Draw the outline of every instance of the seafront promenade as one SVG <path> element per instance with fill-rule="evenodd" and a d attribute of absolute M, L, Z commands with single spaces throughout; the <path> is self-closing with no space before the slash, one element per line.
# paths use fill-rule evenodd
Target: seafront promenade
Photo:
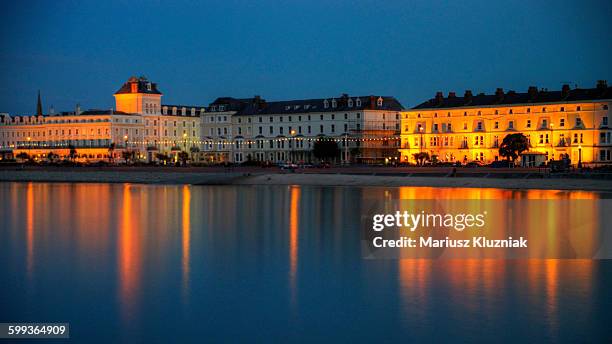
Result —
<path fill-rule="evenodd" d="M 79 167 L 39 166 L 1 166 L 0 171 L 0 182 L 65 182 L 112 183 L 175 184 L 214 185 L 309 185 L 332 186 L 390 186 L 468 187 L 489 188 L 612 191 L 612 173 L 590 172 L 559 174 L 551 174 L 543 170 L 537 169 L 458 168 L 453 172 L 453 168 L 377 167 L 341 167 L 286 170 L 275 167 L 270 168 L 250 167 L 158 167 L 136 166 Z"/>

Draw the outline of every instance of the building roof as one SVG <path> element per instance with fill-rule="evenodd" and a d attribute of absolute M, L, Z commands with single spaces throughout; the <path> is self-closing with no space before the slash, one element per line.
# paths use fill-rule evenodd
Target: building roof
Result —
<path fill-rule="evenodd" d="M 514 105 L 529 104 L 557 103 L 564 102 L 594 101 L 608 99 L 612 99 L 612 87 L 608 87 L 606 81 L 598 81 L 597 87 L 588 89 L 584 89 L 580 88 L 570 89 L 568 85 L 564 85 L 560 91 L 539 90 L 534 86 L 529 87 L 528 91 L 524 93 L 519 93 L 512 91 L 505 92 L 499 87 L 494 94 L 482 94 L 472 95 L 471 91 L 467 90 L 463 97 L 458 97 L 451 91 L 447 97 L 442 96 L 442 92 L 438 92 L 435 97 L 428 100 L 412 108 L 413 109 L 429 109 L 452 108 Z"/>
<path fill-rule="evenodd" d="M 214 107 L 218 110 L 218 106 L 222 105 L 225 106 L 224 111 L 236 111 L 236 115 L 242 116 L 257 115 L 284 114 L 297 114 L 306 113 L 354 111 L 365 110 L 403 111 L 403 107 L 395 97 L 385 96 L 349 96 L 345 94 L 335 98 L 324 98 L 278 101 L 273 101 L 269 102 L 258 96 L 251 98 L 244 98 L 240 99 L 228 97 L 217 98 L 209 107 L 209 111 L 214 112 L 211 108 Z M 382 105 L 378 105 L 378 99 L 382 100 Z"/>
<path fill-rule="evenodd" d="M 138 78 L 133 76 L 128 79 L 128 81 L 123 84 L 119 90 L 114 93 L 117 94 L 125 94 L 136 93 L 153 94 L 157 94 L 161 95 L 162 94 L 157 88 L 157 84 L 149 81 L 146 77 L 142 76 Z M 133 83 L 136 85 L 134 89 L 132 87 Z"/>
<path fill-rule="evenodd" d="M 161 104 L 163 116 L 175 116 L 190 117 L 194 117 L 203 115 L 206 111 L 205 106 L 183 105 L 179 105 Z M 183 116 L 181 111 L 184 107 L 186 110 L 186 114 Z M 178 109 L 175 115 L 173 115 L 172 110 L 174 108 Z M 194 115 L 191 114 L 191 109 L 195 109 Z M 167 110 L 164 114 L 163 110 L 165 107 Z"/>

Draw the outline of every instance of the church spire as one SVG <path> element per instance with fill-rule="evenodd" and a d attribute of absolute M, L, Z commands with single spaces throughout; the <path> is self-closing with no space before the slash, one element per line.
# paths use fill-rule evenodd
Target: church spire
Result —
<path fill-rule="evenodd" d="M 37 108 L 36 112 L 37 116 L 41 116 L 43 115 L 42 106 L 40 91 L 39 89 L 38 94 L 37 104 Z"/>

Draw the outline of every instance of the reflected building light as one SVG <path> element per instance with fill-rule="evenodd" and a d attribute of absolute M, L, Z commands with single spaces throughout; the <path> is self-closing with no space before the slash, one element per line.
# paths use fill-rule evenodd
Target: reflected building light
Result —
<path fill-rule="evenodd" d="M 190 188 L 187 184 L 183 186 L 182 201 L 182 288 L 184 300 L 189 294 L 189 287 L 190 282 L 189 278 L 190 272 L 190 200 L 191 197 Z"/>
<path fill-rule="evenodd" d="M 290 193 L 290 206 L 289 223 L 290 227 L 289 246 L 290 249 L 289 254 L 290 265 L 289 278 L 291 297 L 292 304 L 295 304 L 296 300 L 296 286 L 297 274 L 298 252 L 299 219 L 299 210 L 300 186 L 292 186 Z"/>
<path fill-rule="evenodd" d="M 119 298 L 123 319 L 128 321 L 134 318 L 134 313 L 137 303 L 140 273 L 140 245 L 136 236 L 137 225 L 132 218 L 132 211 L 131 186 L 128 184 L 124 184 L 123 191 L 123 203 L 120 212 L 120 222 L 118 239 L 119 255 Z"/>
<path fill-rule="evenodd" d="M 27 184 L 26 195 L 26 234 L 27 256 L 26 261 L 28 278 L 31 279 L 33 273 L 34 257 L 34 252 L 33 254 L 34 246 L 34 208 L 33 189 L 33 185 L 31 182 Z"/>

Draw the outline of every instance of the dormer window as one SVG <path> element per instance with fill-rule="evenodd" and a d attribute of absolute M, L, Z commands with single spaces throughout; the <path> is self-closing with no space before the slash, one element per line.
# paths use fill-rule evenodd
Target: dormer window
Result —
<path fill-rule="evenodd" d="M 300 105 L 295 105 L 294 108 L 296 110 L 298 110 L 300 107 Z"/>
<path fill-rule="evenodd" d="M 348 105 L 349 107 L 353 107 L 353 100 L 351 99 L 348 100 Z"/>
<path fill-rule="evenodd" d="M 358 98 L 356 100 L 356 106 L 359 107 L 361 106 L 361 100 L 362 99 Z"/>
<path fill-rule="evenodd" d="M 291 106 L 290 105 L 286 105 L 285 108 L 286 112 L 287 111 L 291 109 Z"/>
<path fill-rule="evenodd" d="M 219 110 L 220 112 L 225 111 L 225 106 L 223 105 L 219 105 Z"/>
<path fill-rule="evenodd" d="M 329 108 L 329 103 L 327 99 L 325 100 L 324 101 L 324 108 L 327 108 L 325 109 Z"/>
<path fill-rule="evenodd" d="M 337 106 L 337 101 L 334 99 L 332 99 L 332 108 L 336 108 Z"/>
<path fill-rule="evenodd" d="M 148 91 L 151 91 L 152 90 L 152 86 L 150 82 L 147 82 L 146 86 Z"/>
<path fill-rule="evenodd" d="M 377 105 L 378 107 L 382 107 L 383 105 L 383 101 L 382 97 L 379 97 L 377 100 Z"/>

